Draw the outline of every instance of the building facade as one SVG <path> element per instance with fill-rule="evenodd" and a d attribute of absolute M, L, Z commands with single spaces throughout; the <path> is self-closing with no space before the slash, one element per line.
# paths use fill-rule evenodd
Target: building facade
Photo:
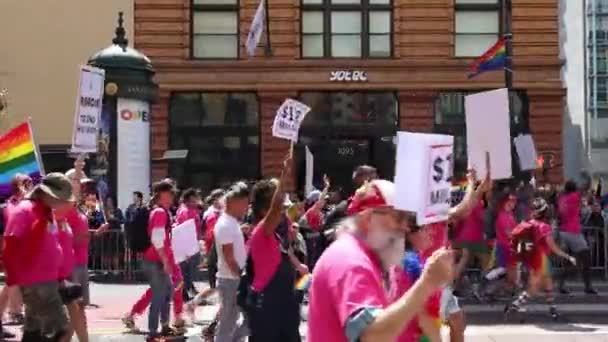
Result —
<path fill-rule="evenodd" d="M 135 46 L 153 61 L 160 90 L 160 100 L 152 109 L 152 178 L 158 179 L 169 174 L 177 178 L 181 185 L 209 188 L 237 179 L 249 179 L 278 175 L 288 147 L 288 142 L 272 137 L 271 127 L 276 111 L 286 97 L 298 99 L 312 108 L 300 131 L 300 142 L 296 145 L 291 188 L 301 188 L 304 176 L 304 146 L 308 146 L 315 158 L 315 184 L 321 180 L 321 172 L 326 172 L 340 186 L 348 189 L 353 166 L 366 163 L 376 166 L 383 177 L 392 178 L 394 170 L 394 136 L 398 130 L 447 133 L 455 135 L 455 173 L 462 176 L 467 166 L 464 109 L 464 94 L 504 87 L 504 72 L 485 73 L 469 81 L 467 71 L 474 57 L 479 56 L 502 35 L 501 0 L 269 0 L 270 47 L 264 37 L 254 57 L 248 57 L 244 45 L 259 1 L 251 0 L 135 0 Z M 539 151 L 555 153 L 557 164 L 562 163 L 562 117 L 565 93 L 560 77 L 558 1 L 550 0 L 512 0 L 513 64 L 513 89 L 511 93 L 511 134 L 532 132 Z M 179 160 L 162 160 L 167 150 L 189 150 L 187 158 Z M 551 181 L 562 180 L 562 168 L 554 168 L 547 174 Z"/>
<path fill-rule="evenodd" d="M 79 74 L 79 65 L 85 64 L 92 54 L 111 43 L 116 22 L 117 11 L 125 11 L 126 27 L 132 28 L 133 0 L 82 1 L 78 0 L 63 0 L 59 3 L 51 1 L 2 0 L 0 4 L 0 11 L 3 15 L 0 21 L 0 44 L 3 48 L 0 54 L 0 89 L 6 89 L 8 93 L 8 105 L 7 116 L 0 119 L 0 131 L 4 131 L 31 116 L 36 140 L 41 150 L 46 171 L 64 171 L 71 166 L 72 160 L 66 156 L 71 143 Z"/>

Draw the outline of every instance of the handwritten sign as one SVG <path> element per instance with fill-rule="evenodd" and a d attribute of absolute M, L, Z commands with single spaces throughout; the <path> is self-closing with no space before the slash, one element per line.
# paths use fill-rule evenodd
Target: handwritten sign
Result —
<path fill-rule="evenodd" d="M 95 68 L 88 66 L 82 66 L 80 70 L 80 75 L 79 90 L 77 99 L 72 140 L 72 152 L 82 153 L 97 152 L 97 140 L 100 116 L 102 108 L 104 87 L 105 73 L 104 69 Z"/>
<path fill-rule="evenodd" d="M 295 100 L 287 98 L 285 101 L 277 111 L 273 125 L 273 136 L 279 138 L 286 139 L 296 143 L 298 139 L 299 128 L 306 115 L 310 110 L 310 108 L 304 104 Z"/>
<path fill-rule="evenodd" d="M 447 216 L 450 205 L 450 193 L 453 165 L 453 136 L 444 135 L 403 132 L 398 132 L 397 139 L 396 171 L 395 175 L 396 193 L 395 207 L 400 210 L 416 212 L 418 224 L 423 225 L 447 220 Z"/>

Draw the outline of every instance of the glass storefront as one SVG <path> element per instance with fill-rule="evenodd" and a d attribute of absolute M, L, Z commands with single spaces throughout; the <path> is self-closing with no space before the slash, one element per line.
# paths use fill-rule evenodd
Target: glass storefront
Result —
<path fill-rule="evenodd" d="M 364 164 L 368 164 L 378 168 L 381 177 L 389 179 L 394 177 L 395 147 L 393 138 L 396 134 L 398 126 L 398 102 L 394 92 L 306 92 L 300 94 L 300 101 L 311 107 L 311 111 L 306 117 L 300 129 L 300 137 L 296 155 L 297 185 L 299 189 L 303 189 L 305 180 L 305 168 L 304 145 L 309 148 L 314 157 L 314 185 L 318 188 L 322 187 L 323 173 L 327 173 L 334 187 L 342 190 L 344 194 L 350 194 L 354 189 L 352 183 L 352 173 L 355 167 Z"/>
<path fill-rule="evenodd" d="M 175 93 L 171 96 L 169 111 L 169 150 L 189 150 L 186 160 L 172 160 L 169 164 L 169 174 L 176 178 L 181 188 L 194 187 L 207 191 L 219 186 L 224 186 L 238 180 L 254 180 L 260 177 L 259 120 L 259 103 L 255 93 L 235 93 L 190 92 L 186 93 Z"/>

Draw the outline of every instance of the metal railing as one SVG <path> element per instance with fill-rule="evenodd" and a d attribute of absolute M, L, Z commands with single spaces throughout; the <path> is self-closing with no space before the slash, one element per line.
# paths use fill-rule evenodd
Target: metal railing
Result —
<path fill-rule="evenodd" d="M 130 281 L 134 280 L 141 279 L 141 271 L 139 265 L 139 256 L 128 248 L 124 233 L 120 230 L 110 230 L 105 232 L 97 234 L 95 231 L 91 231 L 91 237 L 89 249 L 89 271 L 92 272 L 94 277 L 112 280 Z"/>

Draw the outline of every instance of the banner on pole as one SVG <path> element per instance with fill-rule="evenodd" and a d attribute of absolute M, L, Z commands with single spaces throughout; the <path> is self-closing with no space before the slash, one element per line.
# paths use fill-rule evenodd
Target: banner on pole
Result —
<path fill-rule="evenodd" d="M 80 70 L 80 77 L 73 131 L 71 152 L 82 153 L 97 152 L 97 139 L 99 128 L 99 124 L 103 101 L 105 70 L 88 66 L 82 66 Z"/>
<path fill-rule="evenodd" d="M 11 186 L 11 182 L 14 176 L 18 174 L 24 174 L 30 176 L 36 184 L 43 175 L 42 167 L 37 152 L 37 146 L 34 141 L 32 132 L 29 121 L 27 121 L 12 129 L 0 137 L 0 197 L 8 197 L 12 194 Z"/>

